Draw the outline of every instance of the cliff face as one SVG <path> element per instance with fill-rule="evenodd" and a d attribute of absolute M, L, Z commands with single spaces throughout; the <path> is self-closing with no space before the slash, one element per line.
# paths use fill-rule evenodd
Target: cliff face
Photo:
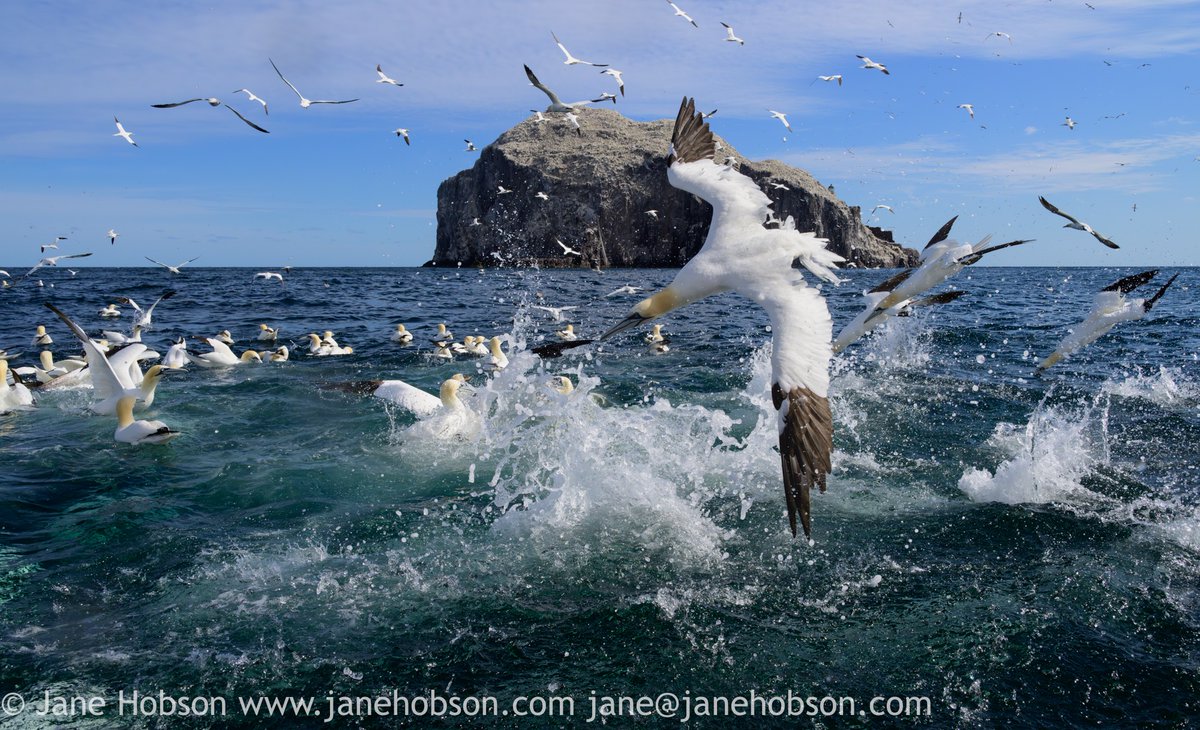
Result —
<path fill-rule="evenodd" d="M 444 181 L 438 188 L 437 237 L 432 265 L 539 265 L 545 267 L 601 266 L 638 267 L 680 267 L 699 250 L 707 234 L 712 207 L 694 196 L 669 186 L 665 171 L 672 121 L 636 122 L 608 109 L 578 110 L 582 137 L 558 114 L 546 114 L 546 121 L 525 120 L 482 149 L 476 165 Z M 717 160 L 734 154 L 742 172 L 757 182 L 769 195 L 778 218 L 795 217 L 797 230 L 812 231 L 830 240 L 830 247 L 858 267 L 902 267 L 916 263 L 917 251 L 905 249 L 876 234 L 862 224 L 859 208 L 845 205 L 807 173 L 775 161 L 749 162 L 722 140 Z M 556 238 L 583 256 L 564 253 Z"/>

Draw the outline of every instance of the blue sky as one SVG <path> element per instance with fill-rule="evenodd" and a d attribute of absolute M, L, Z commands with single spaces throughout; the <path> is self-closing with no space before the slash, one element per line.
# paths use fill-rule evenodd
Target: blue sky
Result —
<path fill-rule="evenodd" d="M 1200 81 L 1196 71 L 1200 3 L 1112 0 L 1027 0 L 955 3 L 679 1 L 700 27 L 675 17 L 666 0 L 508 1 L 438 5 L 384 2 L 213 2 L 199 3 L 9 2 L 2 13 L 5 118 L 0 134 L 0 269 L 33 266 L 40 244 L 68 235 L 59 252 L 94 251 L 81 265 L 145 265 L 144 255 L 173 264 L 198 255 L 197 266 L 388 266 L 421 264 L 433 254 L 437 185 L 476 160 L 462 142 L 469 137 L 481 148 L 547 101 L 524 77 L 522 63 L 568 100 L 616 90 L 612 80 L 587 66 L 564 66 L 551 31 L 579 58 L 609 63 L 625 72 L 626 94 L 616 109 L 637 120 L 672 117 L 685 93 L 706 109 L 719 108 L 713 128 L 748 158 L 776 158 L 807 170 L 865 213 L 880 202 L 894 208 L 867 220 L 894 230 L 897 240 L 919 246 L 950 216 L 961 215 L 955 233 L 965 238 L 1037 238 L 1037 243 L 997 253 L 991 263 L 1005 265 L 1199 265 Z M 1039 193 L 1119 242 L 1122 250 L 1110 251 L 1040 208 Z M 200 103 L 161 111 L 150 104 L 215 95 L 272 132 L 257 134 L 227 112 Z M 270 66 L 270 57 L 309 98 L 360 98 L 355 104 L 301 108 Z M 270 116 L 232 89 L 247 87 L 270 103 Z M 135 136 L 139 149 L 113 136 L 115 114 Z M 858 53 L 885 63 L 892 75 L 859 68 Z M 375 84 L 377 62 L 404 87 Z M 721 20 L 733 26 L 746 45 L 725 42 Z M 793 133 L 768 116 L 767 108 L 788 113 Z M 813 80 L 820 74 L 843 74 L 843 86 Z M 391 133 L 397 126 L 411 129 L 411 148 Z M 110 227 L 122 234 L 114 246 L 105 235 Z M 974 104 L 974 121 L 957 104 Z"/>

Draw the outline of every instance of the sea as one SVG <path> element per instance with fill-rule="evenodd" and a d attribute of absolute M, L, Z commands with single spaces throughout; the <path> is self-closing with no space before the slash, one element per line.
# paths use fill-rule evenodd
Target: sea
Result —
<path fill-rule="evenodd" d="M 1034 367 L 1089 311 L 1095 293 L 1135 268 L 968 268 L 950 283 L 966 296 L 892 321 L 833 360 L 831 388 L 835 449 L 827 493 L 813 496 L 811 542 L 789 533 L 769 385 L 770 325 L 762 309 L 735 294 L 715 296 L 662 318 L 670 350 L 653 353 L 637 331 L 545 361 L 530 352 L 564 325 L 538 306 L 560 307 L 582 336 L 594 336 L 622 318 L 642 295 L 669 282 L 674 270 L 295 268 L 281 282 L 256 280 L 254 269 L 188 267 L 175 277 L 160 268 L 55 269 L 0 293 L 0 342 L 16 366 L 36 364 L 35 326 L 45 324 L 58 357 L 81 349 L 44 303 L 54 303 L 90 332 L 129 328 L 131 312 L 103 321 L 97 311 L 124 295 L 145 306 L 170 289 L 143 340 L 161 354 L 177 339 L 233 332 L 236 352 L 255 347 L 259 322 L 280 329 L 280 344 L 295 344 L 288 362 L 169 373 L 147 413 L 183 433 L 167 445 L 137 446 L 114 442 L 115 417 L 88 414 L 88 388 L 39 393 L 35 408 L 0 417 L 0 727 L 571 727 L 1195 727 L 1200 711 L 1200 321 L 1197 269 L 1162 270 L 1145 295 L 1177 270 L 1180 278 L 1144 320 L 1128 323 L 1039 376 Z M 455 372 L 470 376 L 463 393 L 479 427 L 450 434 L 385 401 L 328 387 L 368 379 L 399 379 L 432 392 Z M 503 336 L 511 365 L 492 376 L 478 359 L 431 356 L 438 322 L 457 335 Z M 839 287 L 822 284 L 838 329 L 862 307 L 861 293 L 894 272 L 850 269 Z M 352 355 L 306 356 L 306 334 L 331 330 Z M 553 375 L 568 375 L 577 388 L 565 396 L 548 386 Z M 408 347 L 389 341 L 396 322 L 416 334 Z M 608 295 L 627 284 L 645 292 Z"/>

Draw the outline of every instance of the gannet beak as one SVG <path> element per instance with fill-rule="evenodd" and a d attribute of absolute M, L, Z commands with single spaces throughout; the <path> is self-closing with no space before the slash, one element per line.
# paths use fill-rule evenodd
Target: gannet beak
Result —
<path fill-rule="evenodd" d="M 602 341 L 636 326 L 650 319 L 633 311 L 629 316 L 600 336 L 599 340 Z"/>

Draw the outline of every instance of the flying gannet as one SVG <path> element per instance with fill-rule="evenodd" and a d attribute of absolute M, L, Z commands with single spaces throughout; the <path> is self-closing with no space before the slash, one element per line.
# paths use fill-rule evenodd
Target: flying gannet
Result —
<path fill-rule="evenodd" d="M 121 137 L 133 146 L 138 147 L 138 144 L 132 139 L 132 133 L 128 132 L 114 115 L 114 120 L 118 132 L 113 135 Z"/>
<path fill-rule="evenodd" d="M 410 146 L 411 144 L 409 133 L 409 130 L 405 128 L 399 128 L 393 131 L 396 136 L 404 137 L 405 144 Z"/>
<path fill-rule="evenodd" d="M 618 85 L 620 94 L 624 97 L 625 93 L 624 90 L 625 86 L 623 80 L 623 72 L 616 69 L 609 68 L 600 72 L 601 74 L 608 75 L 614 78 Z"/>
<path fill-rule="evenodd" d="M 582 252 L 581 252 L 570 247 L 563 243 L 560 239 L 556 238 L 556 242 L 563 250 L 563 255 L 574 255 L 583 256 Z"/>
<path fill-rule="evenodd" d="M 144 257 L 149 261 L 165 268 L 172 274 L 180 276 L 182 267 L 198 259 L 200 257 L 195 257 L 175 266 L 172 266 L 147 257 Z"/>
<path fill-rule="evenodd" d="M 868 69 L 877 69 L 886 75 L 890 75 L 890 73 L 884 65 L 876 62 L 865 56 L 861 55 L 857 55 L 857 58 L 863 61 L 863 65 L 859 68 Z"/>
<path fill-rule="evenodd" d="M 110 245 L 115 245 L 115 242 L 119 235 L 114 229 L 110 229 L 107 234 L 110 239 Z"/>
<path fill-rule="evenodd" d="M 918 299 L 905 299 L 885 308 L 880 308 L 878 304 L 890 295 L 891 278 L 875 288 L 863 293 L 868 306 L 839 332 L 833 343 L 833 353 L 838 354 L 851 344 L 875 329 L 894 316 L 908 316 L 914 308 L 946 303 L 953 301 L 966 294 L 965 290 L 956 290 Z"/>
<path fill-rule="evenodd" d="M 726 29 L 727 35 L 724 41 L 731 42 L 735 42 L 744 47 L 744 40 L 736 36 L 733 27 L 723 22 L 720 24 Z"/>
<path fill-rule="evenodd" d="M 87 257 L 93 254 L 89 252 L 86 253 L 63 255 L 42 258 L 38 263 L 20 278 L 24 279 L 39 269 L 46 266 L 57 266 L 59 261 L 65 259 L 71 259 Z"/>
<path fill-rule="evenodd" d="M 955 108 L 963 109 L 967 110 L 971 119 L 975 118 L 974 117 L 974 111 L 973 104 L 968 103 L 960 104 Z"/>
<path fill-rule="evenodd" d="M 552 31 L 552 36 L 555 42 L 566 58 L 563 65 L 575 65 L 579 64 L 597 67 L 604 67 L 609 64 L 596 63 L 585 61 L 577 58 L 572 55 Z"/>
<path fill-rule="evenodd" d="M 796 534 L 798 520 L 806 536 L 811 536 L 810 490 L 814 485 L 824 491 L 831 465 L 832 417 L 828 399 L 829 365 L 831 358 L 832 322 L 823 296 L 808 284 L 793 264 L 798 263 L 823 280 L 836 284 L 839 280 L 832 270 L 842 258 L 826 248 L 827 240 L 796 230 L 790 216 L 781 228 L 764 228 L 772 202 L 748 176 L 714 162 L 715 143 L 708 125 L 696 111 L 694 100 L 684 98 L 675 123 L 667 171 L 669 183 L 710 203 L 714 212 L 705 244 L 666 288 L 639 302 L 624 320 L 600 336 L 602 340 L 713 294 L 733 290 L 762 305 L 771 319 L 773 335 L 771 396 L 776 408 L 785 495 L 792 534 Z M 583 341 L 551 344 L 548 354 Z"/>
<path fill-rule="evenodd" d="M 839 86 L 841 86 L 843 82 L 843 76 L 840 74 L 836 74 L 832 75 L 820 75 L 816 78 L 825 82 L 831 82 L 836 81 Z"/>
<path fill-rule="evenodd" d="M 524 66 L 527 77 L 531 84 L 546 94 L 551 103 L 544 111 L 548 113 L 566 113 L 580 107 L 591 103 L 596 100 L 584 100 L 567 103 L 562 101 L 556 93 L 540 82 L 528 65 Z"/>
<path fill-rule="evenodd" d="M 1062 227 L 1088 232 L 1100 242 L 1111 249 L 1119 249 L 1119 245 L 1107 238 L 1093 229 L 1089 224 L 1082 222 L 1070 215 L 1062 211 L 1040 195 L 1039 200 L 1043 206 L 1049 211 L 1064 218 L 1070 222 Z"/>
<path fill-rule="evenodd" d="M 554 322 L 558 322 L 563 320 L 563 312 L 564 312 L 576 309 L 577 307 L 573 305 L 560 307 L 554 307 L 542 305 L 532 305 L 532 308 L 541 310 L 550 314 Z"/>
<path fill-rule="evenodd" d="M 207 98 L 195 98 L 179 102 L 158 104 L 152 104 L 152 108 L 160 108 L 162 109 L 173 108 L 199 101 L 206 101 L 211 107 L 223 106 L 236 115 L 239 119 L 252 128 L 263 133 L 269 133 L 269 131 L 256 124 L 248 119 L 234 108 L 214 97 Z"/>
<path fill-rule="evenodd" d="M 314 104 L 344 104 L 358 101 L 358 99 L 342 100 L 337 101 L 323 100 L 310 100 L 304 97 L 292 83 L 286 79 L 278 68 L 270 58 L 269 60 L 281 79 L 298 97 L 301 108 L 307 108 Z"/>
<path fill-rule="evenodd" d="M 264 114 L 269 115 L 268 105 L 266 101 L 259 97 L 249 90 L 245 88 L 242 88 L 230 93 L 244 93 L 248 95 L 248 100 L 260 103 L 264 111 Z"/>
<path fill-rule="evenodd" d="M 772 118 L 776 118 L 787 128 L 789 132 L 793 131 L 788 122 L 785 115 L 787 114 L 771 110 L 768 110 Z"/>
<path fill-rule="evenodd" d="M 693 26 L 698 28 L 697 24 L 693 18 L 681 9 L 671 0 L 667 0 L 668 3 L 674 11 L 674 15 L 681 17 L 687 21 Z"/>
<path fill-rule="evenodd" d="M 376 83 L 380 83 L 389 84 L 398 87 L 405 85 L 400 83 L 386 75 L 382 70 L 381 64 L 377 64 L 376 70 L 379 77 L 376 81 Z"/>
<path fill-rule="evenodd" d="M 1157 274 L 1159 270 L 1150 270 L 1123 278 L 1104 288 L 1096 295 L 1092 311 L 1083 322 L 1075 326 L 1068 336 L 1061 341 L 1053 353 L 1044 359 L 1036 368 L 1036 374 L 1040 373 L 1099 338 L 1121 322 L 1142 319 L 1164 294 L 1179 274 L 1173 275 L 1150 299 L 1127 299 L 1126 295 L 1148 282 Z"/>
<path fill-rule="evenodd" d="M 269 272 L 259 272 L 255 274 L 255 279 L 261 279 L 265 281 L 269 281 L 273 279 L 283 283 L 284 279 L 281 273 L 267 271 Z"/>

